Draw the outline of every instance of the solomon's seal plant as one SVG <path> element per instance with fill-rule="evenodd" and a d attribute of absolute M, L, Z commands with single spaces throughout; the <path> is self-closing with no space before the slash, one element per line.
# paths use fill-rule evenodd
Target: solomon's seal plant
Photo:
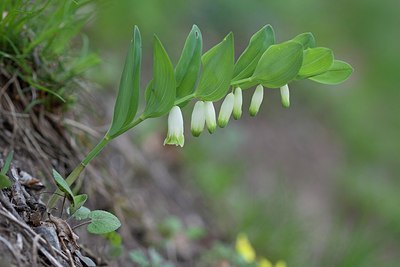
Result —
<path fill-rule="evenodd" d="M 164 144 L 184 146 L 183 123 L 182 109 L 192 100 L 197 99 L 192 116 L 191 129 L 193 136 L 200 136 L 205 126 L 211 134 L 215 132 L 217 123 L 221 127 L 226 127 L 233 112 L 234 119 L 240 119 L 242 112 L 242 91 L 256 86 L 249 109 L 250 116 L 254 116 L 258 113 L 263 99 L 264 87 L 280 89 L 282 104 L 285 108 L 290 106 L 288 84 L 293 81 L 306 79 L 325 84 L 339 84 L 349 77 L 353 70 L 351 66 L 343 61 L 335 59 L 333 53 L 329 48 L 321 47 L 316 47 L 314 36 L 310 33 L 303 33 L 290 40 L 280 43 L 276 43 L 274 31 L 270 25 L 265 26 L 252 36 L 247 47 L 235 62 L 234 53 L 234 40 L 233 33 L 229 33 L 222 41 L 203 54 L 202 36 L 198 27 L 194 25 L 185 42 L 179 61 L 174 68 L 167 53 L 158 37 L 154 35 L 153 60 L 153 76 L 144 91 L 145 106 L 144 110 L 138 113 L 140 88 L 142 49 L 140 33 L 138 27 L 134 28 L 132 40 L 129 47 L 114 109 L 113 119 L 109 129 L 103 138 L 66 179 L 67 186 L 73 184 L 87 165 L 110 141 L 144 121 L 151 118 L 161 117 L 169 113 L 168 120 L 168 134 Z M 222 99 L 224 98 L 217 121 L 213 103 Z M 49 202 L 50 207 L 54 206 L 59 197 L 60 190 Z M 73 205 L 77 206 L 74 198 L 70 195 Z"/>

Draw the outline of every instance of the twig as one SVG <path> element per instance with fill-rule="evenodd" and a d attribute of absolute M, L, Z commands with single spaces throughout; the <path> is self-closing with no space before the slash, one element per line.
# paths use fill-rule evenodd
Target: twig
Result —
<path fill-rule="evenodd" d="M 35 236 L 33 240 L 32 252 L 33 258 L 33 264 L 37 265 L 37 258 L 38 254 L 37 252 L 39 240 L 41 236 L 39 234 Z"/>
<path fill-rule="evenodd" d="M 61 244 L 64 249 L 64 250 L 67 254 L 68 257 L 71 264 L 70 266 L 72 267 L 76 267 L 76 266 L 73 259 L 70 251 L 65 244 L 63 238 L 60 239 Z"/>
<path fill-rule="evenodd" d="M 91 223 L 91 220 L 87 221 L 86 221 L 78 224 L 72 227 L 72 230 L 75 230 L 77 228 Z"/>
<path fill-rule="evenodd" d="M 22 221 L 22 218 L 20 216 L 12 206 L 9 201 L 6 201 L 6 199 L 4 195 L 3 191 L 0 190 L 0 201 L 3 206 L 10 212 L 13 213 L 11 214 L 17 218 L 17 219 Z"/>
<path fill-rule="evenodd" d="M 30 227 L 23 223 L 17 220 L 11 213 L 6 210 L 0 210 L 0 215 L 2 215 L 8 219 L 12 221 L 17 225 L 24 229 L 30 238 L 34 238 L 34 237 L 38 236 L 39 241 L 43 243 L 43 244 L 47 244 L 46 240 L 45 240 L 39 235 L 35 233 Z M 44 254 L 51 263 L 57 267 L 63 267 L 63 265 L 54 257 L 42 246 L 38 242 L 38 247 L 40 251 Z M 60 251 L 58 249 L 52 248 L 55 252 L 65 260 L 69 260 L 67 259 L 69 258 Z"/>
<path fill-rule="evenodd" d="M 66 118 L 63 120 L 64 124 L 68 125 L 85 132 L 96 138 L 100 138 L 101 136 L 101 134 L 95 130 L 91 128 L 90 127 L 76 121 L 71 119 Z"/>
<path fill-rule="evenodd" d="M 11 244 L 4 238 L 1 235 L 0 237 L 0 241 L 3 242 L 12 254 L 13 256 L 16 260 L 18 264 L 18 266 L 21 266 L 21 262 L 20 258 L 19 258 Z"/>
<path fill-rule="evenodd" d="M 16 80 L 17 75 L 15 73 L 9 80 L 0 90 L 0 99 L 4 93 L 9 86 Z"/>

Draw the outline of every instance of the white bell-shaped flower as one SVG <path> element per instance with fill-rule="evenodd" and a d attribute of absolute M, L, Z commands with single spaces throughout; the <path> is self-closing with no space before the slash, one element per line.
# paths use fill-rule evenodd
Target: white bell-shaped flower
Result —
<path fill-rule="evenodd" d="M 234 92 L 234 98 L 233 115 L 234 119 L 237 120 L 241 118 L 242 112 L 242 104 L 243 100 L 242 95 L 242 89 L 239 87 L 237 87 Z"/>
<path fill-rule="evenodd" d="M 286 84 L 280 88 L 281 98 L 281 102 L 283 106 L 284 107 L 288 108 L 290 105 L 290 93 L 288 85 Z"/>
<path fill-rule="evenodd" d="M 204 101 L 205 109 L 205 113 L 206 125 L 208 130 L 211 134 L 215 132 L 217 126 L 216 119 L 216 115 L 213 103 L 210 101 L 206 101 L 205 103 Z"/>
<path fill-rule="evenodd" d="M 169 113 L 168 120 L 168 131 L 167 136 L 164 142 L 164 146 L 166 144 L 179 146 L 183 147 L 184 143 L 184 131 L 183 118 L 181 110 L 178 106 L 174 106 L 170 111 Z"/>
<path fill-rule="evenodd" d="M 234 102 L 234 95 L 233 93 L 229 93 L 225 98 L 221 106 L 218 118 L 218 123 L 219 127 L 224 128 L 228 123 L 233 110 Z"/>
<path fill-rule="evenodd" d="M 192 113 L 191 122 L 191 131 L 193 136 L 198 137 L 202 132 L 204 128 L 206 120 L 205 109 L 205 105 L 203 101 L 198 101 L 195 105 Z"/>
<path fill-rule="evenodd" d="M 263 100 L 264 93 L 264 89 L 262 85 L 261 84 L 257 86 L 251 100 L 251 103 L 249 108 L 249 112 L 250 116 L 256 116 L 257 112 L 258 113 Z"/>

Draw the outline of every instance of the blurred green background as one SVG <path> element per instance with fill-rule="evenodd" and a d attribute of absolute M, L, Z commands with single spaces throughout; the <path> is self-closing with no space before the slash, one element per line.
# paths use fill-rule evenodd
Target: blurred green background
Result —
<path fill-rule="evenodd" d="M 152 34 L 157 33 L 175 64 L 192 24 L 197 24 L 202 31 L 205 51 L 216 44 L 231 30 L 235 34 L 236 56 L 246 47 L 249 37 L 266 23 L 273 26 L 279 43 L 307 30 L 314 34 L 318 45 L 332 48 L 337 58 L 342 59 L 353 65 L 355 71 L 349 80 L 338 86 L 326 86 L 306 81 L 290 83 L 292 104 L 290 109 L 281 109 L 278 91 L 267 90 L 260 115 L 253 119 L 246 115 L 239 121 L 231 121 L 227 128 L 218 130 L 213 136 L 204 133 L 200 138 L 192 138 L 186 130 L 186 146 L 179 151 L 183 154 L 186 177 L 199 187 L 212 207 L 216 222 L 233 240 L 238 232 L 247 232 L 258 253 L 274 260 L 283 259 L 291 266 L 400 266 L 400 126 L 400 92 L 398 84 L 400 69 L 400 15 L 400 1 L 344 0 L 265 1 L 259 0 L 236 1 L 228 0 L 178 1 L 130 0 L 108 1 L 97 1 L 97 14 L 86 28 L 94 49 L 100 54 L 104 62 L 89 74 L 106 88 L 117 88 L 126 49 L 130 38 L 133 25 L 139 25 L 143 37 L 144 61 L 143 87 L 151 75 Z M 244 109 L 248 108 L 251 89 L 245 92 Z M 160 120 L 156 128 L 164 132 L 165 120 Z M 187 107 L 185 117 L 188 126 L 191 108 Z"/>

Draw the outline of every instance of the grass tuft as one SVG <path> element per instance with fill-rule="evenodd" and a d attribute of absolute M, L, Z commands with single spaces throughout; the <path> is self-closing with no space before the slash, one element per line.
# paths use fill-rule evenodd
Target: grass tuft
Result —
<path fill-rule="evenodd" d="M 10 87 L 8 92 L 10 95 L 23 93 L 30 102 L 24 104 L 26 109 L 31 109 L 37 105 L 44 105 L 49 111 L 69 107 L 74 98 L 70 95 L 72 89 L 80 88 L 78 81 L 81 74 L 100 61 L 97 55 L 89 51 L 87 38 L 80 33 L 83 26 L 90 20 L 93 13 L 92 0 L 74 1 L 56 1 L 2 0 L 0 4 L 0 85 L 6 84 L 11 78 L 18 79 L 22 87 L 18 89 Z"/>

